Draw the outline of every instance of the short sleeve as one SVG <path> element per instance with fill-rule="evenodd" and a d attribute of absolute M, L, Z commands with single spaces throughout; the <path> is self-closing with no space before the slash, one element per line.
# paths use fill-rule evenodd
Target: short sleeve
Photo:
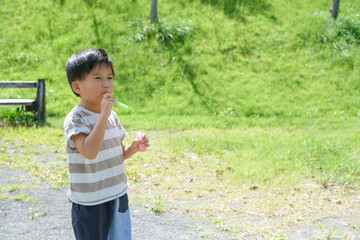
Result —
<path fill-rule="evenodd" d="M 76 114 L 72 115 L 68 115 L 65 120 L 64 123 L 64 130 L 66 143 L 66 147 L 70 149 L 71 150 L 76 150 L 76 147 L 74 142 L 71 138 L 71 137 L 80 133 L 89 134 L 90 134 L 90 130 L 88 126 L 85 124 L 84 120 L 80 115 Z"/>

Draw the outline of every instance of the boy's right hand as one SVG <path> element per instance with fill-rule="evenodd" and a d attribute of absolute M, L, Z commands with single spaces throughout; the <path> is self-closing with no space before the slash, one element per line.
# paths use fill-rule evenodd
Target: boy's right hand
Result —
<path fill-rule="evenodd" d="M 109 93 L 105 93 L 103 96 L 101 104 L 101 107 L 100 116 L 106 117 L 104 118 L 108 119 L 111 113 L 112 108 L 113 104 L 116 108 L 117 106 L 115 101 L 115 97 L 113 96 Z"/>

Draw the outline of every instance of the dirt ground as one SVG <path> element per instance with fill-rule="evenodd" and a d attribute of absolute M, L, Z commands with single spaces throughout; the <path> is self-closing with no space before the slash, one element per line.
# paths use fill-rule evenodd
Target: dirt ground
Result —
<path fill-rule="evenodd" d="M 16 240 L 29 239 L 60 239 L 64 240 L 71 239 L 75 239 L 72 231 L 70 211 L 72 205 L 66 200 L 67 185 L 60 189 L 56 190 L 46 183 L 30 177 L 27 173 L 19 169 L 13 169 L 6 167 L 0 167 L 0 185 L 16 184 L 20 182 L 24 184 L 36 181 L 38 186 L 15 190 L 13 195 L 27 193 L 33 198 L 38 200 L 36 203 L 9 199 L 0 200 L 0 239 L 8 240 L 12 239 Z M 199 239 L 203 238 L 224 239 L 232 239 L 231 234 L 220 230 L 206 220 L 191 217 L 189 213 L 173 212 L 166 212 L 158 214 L 141 206 L 130 206 L 132 222 L 132 231 L 133 239 Z"/>
<path fill-rule="evenodd" d="M 299 222 L 277 232 L 273 230 L 266 234 L 257 232 L 237 233 L 222 230 L 208 219 L 200 216 L 198 212 L 167 211 L 157 214 L 143 206 L 131 205 L 132 231 L 133 239 L 165 239 L 273 239 L 360 239 L 360 203 L 346 209 L 339 214 L 318 213 L 306 214 Z M 72 230 L 70 212 L 71 205 L 66 198 L 67 185 L 60 189 L 53 189 L 49 184 L 34 177 L 30 177 L 28 173 L 20 169 L 14 169 L 7 167 L 0 167 L 0 192 L 7 197 L 0 198 L 0 205 L 0 239 L 14 239 L 18 240 L 27 239 L 75 239 Z M 242 216 L 244 224 L 251 225 L 262 225 L 272 221 L 277 222 L 276 218 L 265 219 L 255 214 L 246 217 Z M 22 187 L 11 190 L 8 186 L 13 186 L 19 183 Z M 18 199 L 21 194 L 25 194 L 25 200 Z M 131 198 L 131 190 L 128 197 Z"/>

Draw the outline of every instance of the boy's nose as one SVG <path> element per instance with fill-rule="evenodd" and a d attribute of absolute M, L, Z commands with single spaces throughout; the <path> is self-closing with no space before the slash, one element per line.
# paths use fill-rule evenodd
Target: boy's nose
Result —
<path fill-rule="evenodd" d="M 103 87 L 106 88 L 110 88 L 110 80 L 109 82 L 108 80 L 104 82 Z"/>

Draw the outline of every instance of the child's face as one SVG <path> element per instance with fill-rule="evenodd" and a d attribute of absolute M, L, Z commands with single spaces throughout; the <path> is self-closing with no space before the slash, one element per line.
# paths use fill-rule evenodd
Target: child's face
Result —
<path fill-rule="evenodd" d="M 81 102 L 87 104 L 85 105 L 91 108 L 101 106 L 101 101 L 105 93 L 109 93 L 112 94 L 114 85 L 113 84 L 113 76 L 111 67 L 110 67 L 105 64 L 95 66 L 92 70 L 91 70 L 89 74 L 85 75 L 85 78 L 81 81 L 76 81 L 75 90 L 79 91 L 77 92 L 81 97 Z"/>

